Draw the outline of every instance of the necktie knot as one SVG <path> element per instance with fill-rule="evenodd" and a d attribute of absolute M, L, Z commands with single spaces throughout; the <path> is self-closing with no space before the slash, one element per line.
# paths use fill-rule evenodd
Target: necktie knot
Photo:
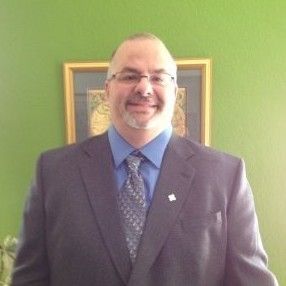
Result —
<path fill-rule="evenodd" d="M 143 156 L 139 153 L 137 154 L 131 154 L 126 157 L 126 163 L 129 170 L 129 171 L 137 173 L 139 169 L 140 165 L 143 160 Z"/>

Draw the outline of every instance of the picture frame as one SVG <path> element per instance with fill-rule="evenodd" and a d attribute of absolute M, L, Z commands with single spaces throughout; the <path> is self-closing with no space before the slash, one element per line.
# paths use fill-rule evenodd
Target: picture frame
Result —
<path fill-rule="evenodd" d="M 63 64 L 64 82 L 65 114 L 66 138 L 66 142 L 69 144 L 82 141 L 90 136 L 96 135 L 105 131 L 110 123 L 109 118 L 109 109 L 104 99 L 104 85 L 109 62 L 67 62 Z M 208 57 L 203 59 L 177 59 L 176 62 L 178 69 L 177 76 L 178 90 L 175 109 L 172 123 L 174 131 L 180 135 L 188 137 L 202 144 L 209 146 L 211 137 L 211 61 Z"/>

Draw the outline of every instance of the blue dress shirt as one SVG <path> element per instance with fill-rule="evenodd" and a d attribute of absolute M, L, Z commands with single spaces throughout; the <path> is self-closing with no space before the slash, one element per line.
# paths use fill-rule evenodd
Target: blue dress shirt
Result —
<path fill-rule="evenodd" d="M 117 181 L 118 190 L 120 190 L 124 183 L 127 178 L 127 173 L 124 161 L 129 154 L 135 151 L 140 151 L 148 160 L 143 161 L 140 166 L 140 171 L 143 177 L 146 191 L 148 205 L 150 205 L 151 201 L 153 197 L 155 186 L 158 178 L 163 157 L 166 148 L 171 136 L 172 132 L 172 127 L 170 126 L 166 129 L 150 142 L 138 150 L 128 143 L 117 131 L 114 126 L 110 126 L 108 130 L 108 136 L 111 147 L 112 152 L 114 161 L 114 168 L 115 174 Z"/>

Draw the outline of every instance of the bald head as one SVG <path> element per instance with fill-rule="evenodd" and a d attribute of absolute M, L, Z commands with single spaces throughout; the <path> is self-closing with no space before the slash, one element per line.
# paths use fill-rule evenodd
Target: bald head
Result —
<path fill-rule="evenodd" d="M 163 42 L 159 38 L 152 34 L 148 33 L 139 33 L 130 36 L 123 41 L 114 51 L 111 57 L 107 75 L 107 78 L 110 78 L 114 73 L 119 72 L 118 67 L 118 63 L 122 57 L 126 56 L 125 52 L 126 48 L 128 51 L 133 48 L 134 50 L 133 55 L 128 55 L 131 57 L 128 59 L 130 62 L 140 55 L 144 56 L 144 53 L 153 53 L 157 57 L 164 58 L 168 66 L 166 72 L 171 73 L 176 79 L 176 75 L 177 69 L 176 64 L 171 54 Z"/>

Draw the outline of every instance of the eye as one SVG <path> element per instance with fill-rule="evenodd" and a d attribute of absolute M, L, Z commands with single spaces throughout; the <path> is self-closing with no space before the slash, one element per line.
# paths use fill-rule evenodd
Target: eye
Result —
<path fill-rule="evenodd" d="M 137 81 L 138 79 L 138 75 L 134 73 L 122 73 L 120 77 L 121 80 L 126 81 L 131 81 L 129 82 L 133 81 Z"/>
<path fill-rule="evenodd" d="M 155 74 L 151 76 L 150 79 L 153 83 L 158 83 L 160 84 L 164 82 L 164 76 L 161 74 Z"/>

